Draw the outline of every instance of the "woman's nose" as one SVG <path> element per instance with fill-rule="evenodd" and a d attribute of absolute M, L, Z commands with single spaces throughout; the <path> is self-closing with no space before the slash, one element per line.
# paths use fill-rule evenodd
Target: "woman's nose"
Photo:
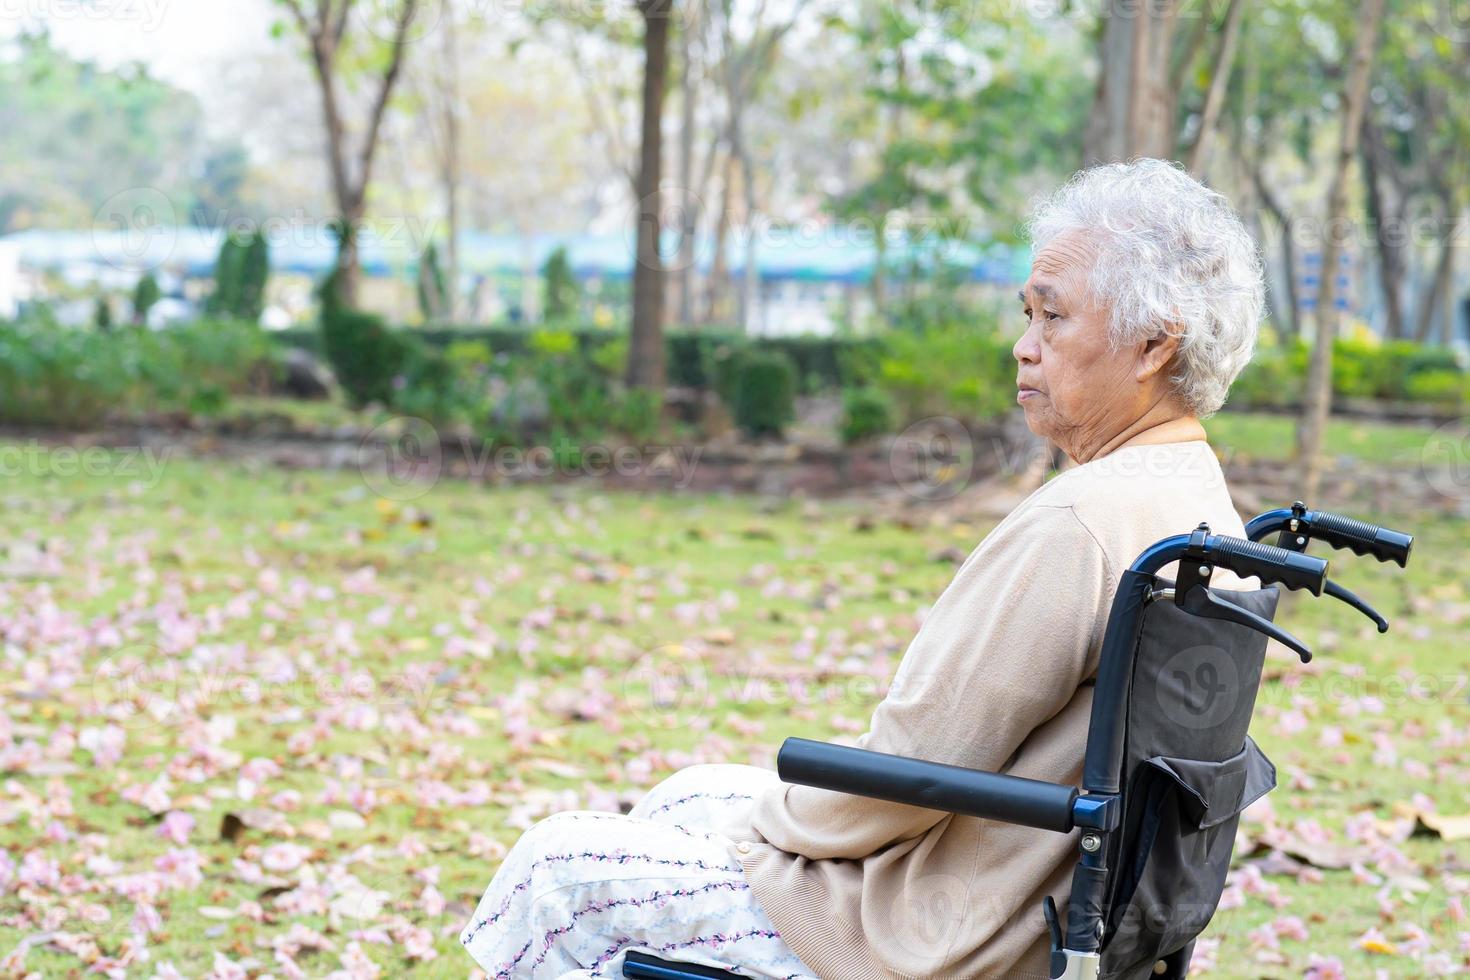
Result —
<path fill-rule="evenodd" d="M 1014 344 L 1012 353 L 1016 360 L 1021 363 L 1034 362 L 1039 359 L 1039 345 L 1035 338 L 1033 330 L 1029 324 L 1027 328 Z"/>

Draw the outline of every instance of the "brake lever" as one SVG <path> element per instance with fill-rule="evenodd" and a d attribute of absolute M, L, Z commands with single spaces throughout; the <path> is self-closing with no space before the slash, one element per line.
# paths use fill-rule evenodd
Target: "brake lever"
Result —
<path fill-rule="evenodd" d="M 1365 601 L 1354 593 L 1329 579 L 1324 588 L 1325 593 L 1344 602 L 1374 621 L 1380 634 L 1385 633 L 1389 630 L 1389 622 Z"/>
<path fill-rule="evenodd" d="M 1175 604 L 1193 615 L 1236 623 L 1264 634 L 1296 652 L 1303 664 L 1312 660 L 1312 650 L 1291 634 L 1268 620 L 1217 595 L 1202 583 L 1188 588 L 1182 595 L 1176 592 Z"/>

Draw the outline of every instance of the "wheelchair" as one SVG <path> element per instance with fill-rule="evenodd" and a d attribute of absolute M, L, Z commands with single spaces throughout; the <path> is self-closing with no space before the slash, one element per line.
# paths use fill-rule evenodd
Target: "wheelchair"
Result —
<path fill-rule="evenodd" d="M 1056 980 L 1186 978 L 1196 938 L 1210 922 L 1224 888 L 1240 813 L 1275 786 L 1275 768 L 1248 735 L 1269 636 L 1309 661 L 1311 650 L 1273 622 L 1281 587 L 1336 597 L 1371 618 L 1383 633 L 1389 623 L 1358 596 L 1327 579 L 1328 561 L 1305 553 L 1312 540 L 1406 567 L 1413 536 L 1327 512 L 1308 510 L 1301 501 L 1257 516 L 1246 524 L 1247 540 L 1212 534 L 1207 525 L 1154 543 L 1124 572 L 1105 629 L 1084 758 L 1082 788 L 987 772 L 795 737 L 785 739 L 777 758 L 778 775 L 788 782 L 1064 833 L 1081 830 L 1065 921 L 1049 896 L 1041 909 L 1051 942 L 1050 974 Z M 744 974 L 629 951 L 622 971 L 627 980 L 733 980 Z M 1209 576 L 1218 568 L 1261 580 L 1264 588 L 1247 591 L 1212 589 Z M 1177 582 L 1156 574 L 1177 559 Z"/>

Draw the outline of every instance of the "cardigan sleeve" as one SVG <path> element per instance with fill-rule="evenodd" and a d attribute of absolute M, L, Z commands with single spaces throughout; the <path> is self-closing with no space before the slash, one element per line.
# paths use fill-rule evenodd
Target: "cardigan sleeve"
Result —
<path fill-rule="evenodd" d="M 994 530 L 969 557 L 929 613 L 901 661 L 886 697 L 880 702 L 857 746 L 873 750 L 989 771 L 1003 771 L 1030 733 L 1068 705 L 1082 681 L 1093 673 L 1117 579 L 1105 551 L 1070 506 L 1036 504 Z M 774 786 L 756 801 L 750 824 L 765 840 L 785 851 L 813 859 L 866 857 L 891 845 L 918 837 L 951 815 L 944 812 L 785 783 Z"/>

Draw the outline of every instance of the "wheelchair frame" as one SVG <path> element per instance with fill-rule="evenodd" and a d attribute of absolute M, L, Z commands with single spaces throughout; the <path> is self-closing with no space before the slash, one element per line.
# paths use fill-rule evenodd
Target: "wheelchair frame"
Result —
<path fill-rule="evenodd" d="M 1357 596 L 1327 579 L 1328 561 L 1304 554 L 1312 539 L 1405 567 L 1414 541 L 1411 535 L 1326 512 L 1308 510 L 1301 502 L 1254 517 L 1246 526 L 1248 540 L 1211 534 L 1203 523 L 1192 533 L 1170 536 L 1147 548 L 1124 573 L 1112 604 L 1102 647 L 1085 752 L 1081 792 L 1077 787 L 948 765 L 800 738 L 786 738 L 777 756 L 777 772 L 783 781 L 1063 833 L 1082 829 L 1065 929 L 1049 896 L 1042 907 L 1052 939 L 1053 980 L 1093 980 L 1099 975 L 1110 873 L 1106 863 L 1120 830 L 1126 702 L 1133 655 L 1149 602 L 1167 598 L 1192 615 L 1241 624 L 1278 640 L 1309 661 L 1311 650 L 1287 632 L 1208 588 L 1213 569 L 1225 567 L 1237 575 L 1340 599 L 1374 620 L 1381 634 L 1388 622 Z M 704 980 L 742 975 L 702 965 L 665 961 L 640 951 L 626 953 L 623 976 L 632 980 Z M 1191 942 L 1162 961 L 1167 975 L 1182 978 L 1187 972 Z M 1178 581 L 1162 588 L 1157 572 L 1175 560 L 1180 562 Z M 1260 543 L 1273 532 L 1279 534 L 1275 545 Z"/>

